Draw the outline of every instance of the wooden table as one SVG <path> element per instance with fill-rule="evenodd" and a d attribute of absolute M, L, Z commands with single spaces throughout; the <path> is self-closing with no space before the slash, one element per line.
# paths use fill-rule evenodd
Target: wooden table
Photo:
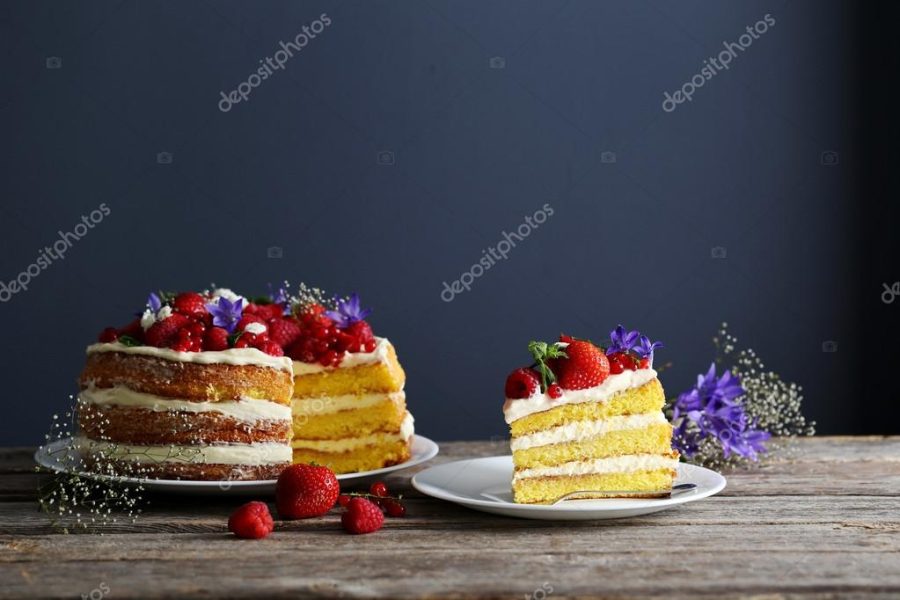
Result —
<path fill-rule="evenodd" d="M 384 529 L 373 535 L 351 536 L 341 530 L 337 511 L 323 518 L 281 523 L 270 537 L 261 541 L 239 541 L 226 532 L 227 515 L 242 500 L 192 497 L 156 497 L 138 522 L 108 527 L 103 535 L 57 534 L 36 507 L 35 490 L 41 476 L 33 473 L 32 449 L 0 449 L 0 597 L 139 598 L 192 596 L 435 597 L 521 598 L 616 597 L 900 598 L 900 437 L 822 438 L 803 440 L 798 456 L 754 471 L 729 474 L 727 490 L 715 497 L 658 514 L 616 521 L 572 523 L 518 520 L 479 513 L 419 495 L 408 486 L 409 473 L 388 478 L 388 485 L 408 496 L 408 517 L 388 520 Z M 505 453 L 503 442 L 459 442 L 443 444 L 436 462 Z"/>

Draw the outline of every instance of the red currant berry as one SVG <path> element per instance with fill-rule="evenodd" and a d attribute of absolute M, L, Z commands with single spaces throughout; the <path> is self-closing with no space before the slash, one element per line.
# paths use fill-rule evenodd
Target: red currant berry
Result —
<path fill-rule="evenodd" d="M 558 384 L 554 383 L 549 386 L 547 392 L 550 398 L 557 399 L 562 396 L 562 388 Z"/>
<path fill-rule="evenodd" d="M 375 496 L 382 497 L 386 497 L 389 495 L 387 487 L 383 482 L 378 481 L 374 483 L 370 486 L 370 493 Z"/>
<path fill-rule="evenodd" d="M 398 499 L 389 498 L 382 500 L 382 507 L 388 516 L 393 517 L 403 517 L 406 513 L 406 508 Z"/>
<path fill-rule="evenodd" d="M 346 507 L 349 503 L 351 499 L 351 497 L 350 496 L 342 494 L 338 496 L 337 501 L 338 505 L 342 507 Z"/>

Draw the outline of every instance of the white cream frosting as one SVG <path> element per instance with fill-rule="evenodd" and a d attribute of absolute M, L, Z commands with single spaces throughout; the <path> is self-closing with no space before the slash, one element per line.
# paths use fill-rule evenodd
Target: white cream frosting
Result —
<path fill-rule="evenodd" d="M 293 398 L 292 403 L 292 411 L 294 415 L 330 414 L 346 410 L 368 408 L 389 401 L 395 402 L 405 400 L 405 393 L 401 390 L 396 392 L 386 393 L 372 393 L 357 395 L 345 395 L 311 398 Z"/>
<path fill-rule="evenodd" d="M 564 390 L 560 398 L 552 399 L 547 393 L 541 393 L 539 388 L 531 397 L 520 399 L 506 399 L 503 408 L 505 419 L 508 424 L 531 414 L 546 411 L 561 405 L 606 401 L 616 394 L 630 389 L 639 387 L 656 378 L 657 372 L 651 368 L 633 370 L 626 370 L 618 374 L 610 375 L 598 386 L 580 390 Z"/>
<path fill-rule="evenodd" d="M 401 424 L 399 432 L 393 433 L 376 433 L 364 436 L 325 440 L 316 440 L 294 439 L 292 443 L 292 447 L 332 453 L 339 453 L 351 451 L 369 445 L 407 440 L 414 434 L 414 420 L 411 414 L 407 412 Z"/>
<path fill-rule="evenodd" d="M 583 440 L 600 436 L 613 431 L 644 428 L 654 424 L 668 423 L 662 412 L 658 410 L 653 412 L 633 415 L 621 415 L 595 421 L 578 421 L 512 439 L 511 444 L 512 452 L 553 444 Z"/>
<path fill-rule="evenodd" d="M 203 364 L 223 364 L 243 366 L 249 365 L 267 367 L 292 372 L 292 360 L 288 357 L 272 356 L 254 348 L 234 348 L 222 351 L 180 352 L 167 348 L 159 348 L 152 346 L 127 346 L 118 342 L 112 343 L 96 343 L 87 347 L 87 354 L 106 352 L 116 352 L 153 357 L 176 362 Z"/>
<path fill-rule="evenodd" d="M 376 348 L 371 352 L 367 352 L 345 353 L 338 367 L 324 366 L 317 363 L 309 363 L 298 361 L 293 361 L 293 371 L 295 375 L 300 375 L 316 373 L 337 368 L 347 368 L 369 364 L 373 364 L 386 361 L 389 342 L 386 338 L 382 338 L 376 337 Z"/>
<path fill-rule="evenodd" d="M 289 445 L 285 443 L 224 444 L 197 446 L 168 445 L 160 446 L 145 446 L 95 441 L 84 437 L 79 437 L 74 440 L 79 451 L 101 454 L 104 458 L 148 463 L 152 462 L 200 464 L 257 465 L 292 462 L 292 451 Z"/>
<path fill-rule="evenodd" d="M 201 402 L 170 398 L 136 391 L 120 386 L 109 388 L 97 388 L 92 386 L 79 392 L 79 400 L 85 403 L 102 406 L 118 406 L 140 408 L 159 412 L 178 411 L 194 413 L 213 412 L 247 423 L 254 423 L 265 420 L 291 420 L 291 407 L 266 400 L 243 398 L 237 401 Z"/>
<path fill-rule="evenodd" d="M 514 474 L 513 481 L 528 478 L 550 476 L 570 476 L 605 473 L 625 473 L 664 469 L 676 469 L 679 462 L 677 458 L 672 458 L 662 455 L 642 454 L 620 456 L 565 463 L 560 465 L 517 470 Z"/>

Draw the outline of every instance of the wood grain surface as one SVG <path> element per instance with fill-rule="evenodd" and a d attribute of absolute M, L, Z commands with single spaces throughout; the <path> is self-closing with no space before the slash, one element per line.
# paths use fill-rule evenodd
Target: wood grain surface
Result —
<path fill-rule="evenodd" d="M 716 497 L 652 515 L 614 521 L 553 523 L 486 515 L 420 495 L 408 485 L 412 470 L 386 478 L 387 485 L 407 498 L 408 517 L 388 520 L 381 531 L 367 536 L 347 536 L 340 527 L 338 510 L 320 519 L 276 523 L 275 533 L 261 541 L 236 540 L 226 530 L 227 515 L 247 498 L 152 496 L 144 514 L 134 523 L 124 521 L 103 528 L 102 534 L 60 534 L 37 508 L 36 489 L 45 476 L 34 472 L 33 448 L 0 449 L 0 598 L 152 598 L 221 597 L 532 598 L 536 600 L 597 597 L 624 598 L 900 598 L 900 437 L 820 437 L 800 441 L 794 454 L 752 471 L 727 473 L 728 487 Z M 508 453 L 506 441 L 444 443 L 434 464 L 451 460 Z"/>

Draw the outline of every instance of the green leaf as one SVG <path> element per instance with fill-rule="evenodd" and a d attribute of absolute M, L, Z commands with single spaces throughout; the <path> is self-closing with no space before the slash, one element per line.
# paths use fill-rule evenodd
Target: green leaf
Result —
<path fill-rule="evenodd" d="M 123 335 L 118 337 L 118 341 L 125 346 L 130 347 L 138 346 L 143 345 L 138 340 L 131 336 L 127 335 Z"/>

